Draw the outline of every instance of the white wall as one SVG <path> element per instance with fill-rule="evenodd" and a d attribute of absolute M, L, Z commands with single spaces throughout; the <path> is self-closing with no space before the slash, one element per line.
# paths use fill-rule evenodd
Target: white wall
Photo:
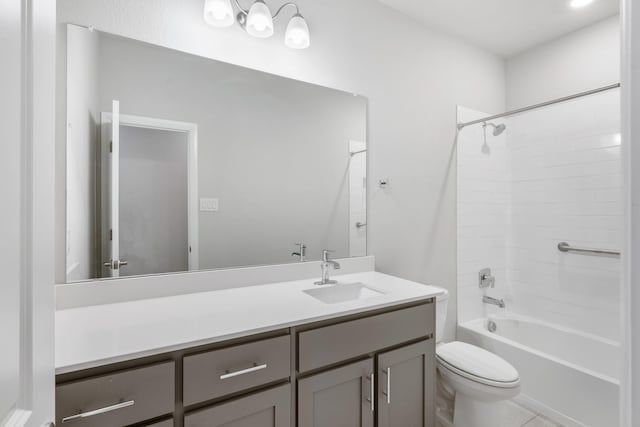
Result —
<path fill-rule="evenodd" d="M 67 92 L 66 96 L 68 100 L 66 121 L 67 165 L 67 198 L 66 271 L 68 280 L 78 280 L 90 277 L 95 277 L 97 245 L 96 238 L 96 179 L 95 164 L 99 122 L 98 101 L 98 34 L 76 27 L 71 27 L 68 31 L 68 49 L 76 53 L 67 64 Z"/>
<path fill-rule="evenodd" d="M 506 62 L 507 68 L 507 109 L 514 109 L 620 82 L 620 16 L 615 16 L 582 29 L 509 58 Z"/>
<path fill-rule="evenodd" d="M 458 103 L 483 111 L 494 112 L 505 109 L 504 62 L 500 58 L 436 32 L 426 29 L 408 17 L 372 0 L 302 0 L 298 2 L 311 27 L 313 44 L 309 50 L 296 51 L 285 48 L 282 41 L 285 22 L 278 20 L 276 36 L 268 40 L 253 39 L 238 28 L 220 30 L 206 26 L 202 19 L 202 0 L 153 0 L 60 0 L 59 5 L 59 21 L 91 25 L 98 29 L 301 80 L 365 95 L 369 100 L 368 134 L 370 175 L 369 251 L 376 256 L 379 271 L 448 288 L 455 295 L 456 270 L 455 227 L 455 166 L 453 146 L 456 120 L 455 108 Z M 450 304 L 449 338 L 453 335 L 456 305 Z M 387 190 L 381 190 L 374 185 L 380 178 L 388 178 L 391 184 Z"/>

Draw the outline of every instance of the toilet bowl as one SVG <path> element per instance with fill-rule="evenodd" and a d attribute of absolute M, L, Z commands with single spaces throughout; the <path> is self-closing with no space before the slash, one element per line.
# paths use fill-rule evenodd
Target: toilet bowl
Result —
<path fill-rule="evenodd" d="M 457 341 L 446 343 L 442 343 L 448 300 L 448 291 L 436 299 L 436 334 L 437 340 L 436 353 L 438 376 L 440 383 L 440 389 L 453 400 L 453 414 L 451 422 L 454 427 L 499 427 L 503 425 L 505 420 L 502 402 L 518 395 L 520 390 L 520 380 L 517 370 L 510 364 L 500 357 L 482 348 L 469 344 Z"/>

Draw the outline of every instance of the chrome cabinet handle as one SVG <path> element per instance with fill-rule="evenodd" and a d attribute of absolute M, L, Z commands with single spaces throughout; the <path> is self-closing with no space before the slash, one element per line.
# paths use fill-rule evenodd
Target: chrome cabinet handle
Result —
<path fill-rule="evenodd" d="M 135 404 L 134 400 L 128 400 L 130 401 L 123 402 L 102 408 L 78 414 L 71 416 L 66 417 L 62 419 L 62 423 L 73 421 L 79 419 L 91 417 L 97 415 L 102 414 L 121 409 L 131 406 Z"/>
<path fill-rule="evenodd" d="M 370 403 L 370 408 L 373 413 L 375 410 L 375 397 L 374 399 L 375 393 L 375 375 L 376 374 L 372 373 L 366 379 L 370 381 L 370 398 L 365 399 Z"/>
<path fill-rule="evenodd" d="M 386 396 L 387 404 L 391 404 L 391 371 L 390 367 L 387 367 L 383 372 L 386 376 L 386 392 L 382 393 Z"/>
<path fill-rule="evenodd" d="M 255 364 L 252 367 L 236 371 L 226 371 L 224 375 L 220 375 L 220 379 L 222 380 L 254 372 L 265 369 L 267 368 L 267 364 Z"/>

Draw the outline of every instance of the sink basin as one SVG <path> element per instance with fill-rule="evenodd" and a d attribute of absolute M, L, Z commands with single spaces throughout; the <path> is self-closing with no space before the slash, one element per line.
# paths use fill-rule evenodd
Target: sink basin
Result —
<path fill-rule="evenodd" d="M 362 283 L 353 283 L 351 284 L 342 284 L 320 287 L 313 289 L 305 290 L 304 292 L 316 299 L 327 304 L 332 304 L 351 301 L 362 300 L 382 295 L 385 293 L 371 288 Z"/>

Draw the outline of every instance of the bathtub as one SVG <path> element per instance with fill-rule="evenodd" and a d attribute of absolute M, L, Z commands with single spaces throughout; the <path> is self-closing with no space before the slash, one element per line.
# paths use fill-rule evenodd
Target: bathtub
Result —
<path fill-rule="evenodd" d="M 471 321 L 458 325 L 458 339 L 484 348 L 497 354 L 515 366 L 521 376 L 521 395 L 515 400 L 566 426 L 613 427 L 619 425 L 619 372 L 621 361 L 621 348 L 619 343 L 581 332 L 515 314 L 501 314 Z M 495 332 L 490 332 L 488 328 L 490 321 L 496 326 Z"/>

